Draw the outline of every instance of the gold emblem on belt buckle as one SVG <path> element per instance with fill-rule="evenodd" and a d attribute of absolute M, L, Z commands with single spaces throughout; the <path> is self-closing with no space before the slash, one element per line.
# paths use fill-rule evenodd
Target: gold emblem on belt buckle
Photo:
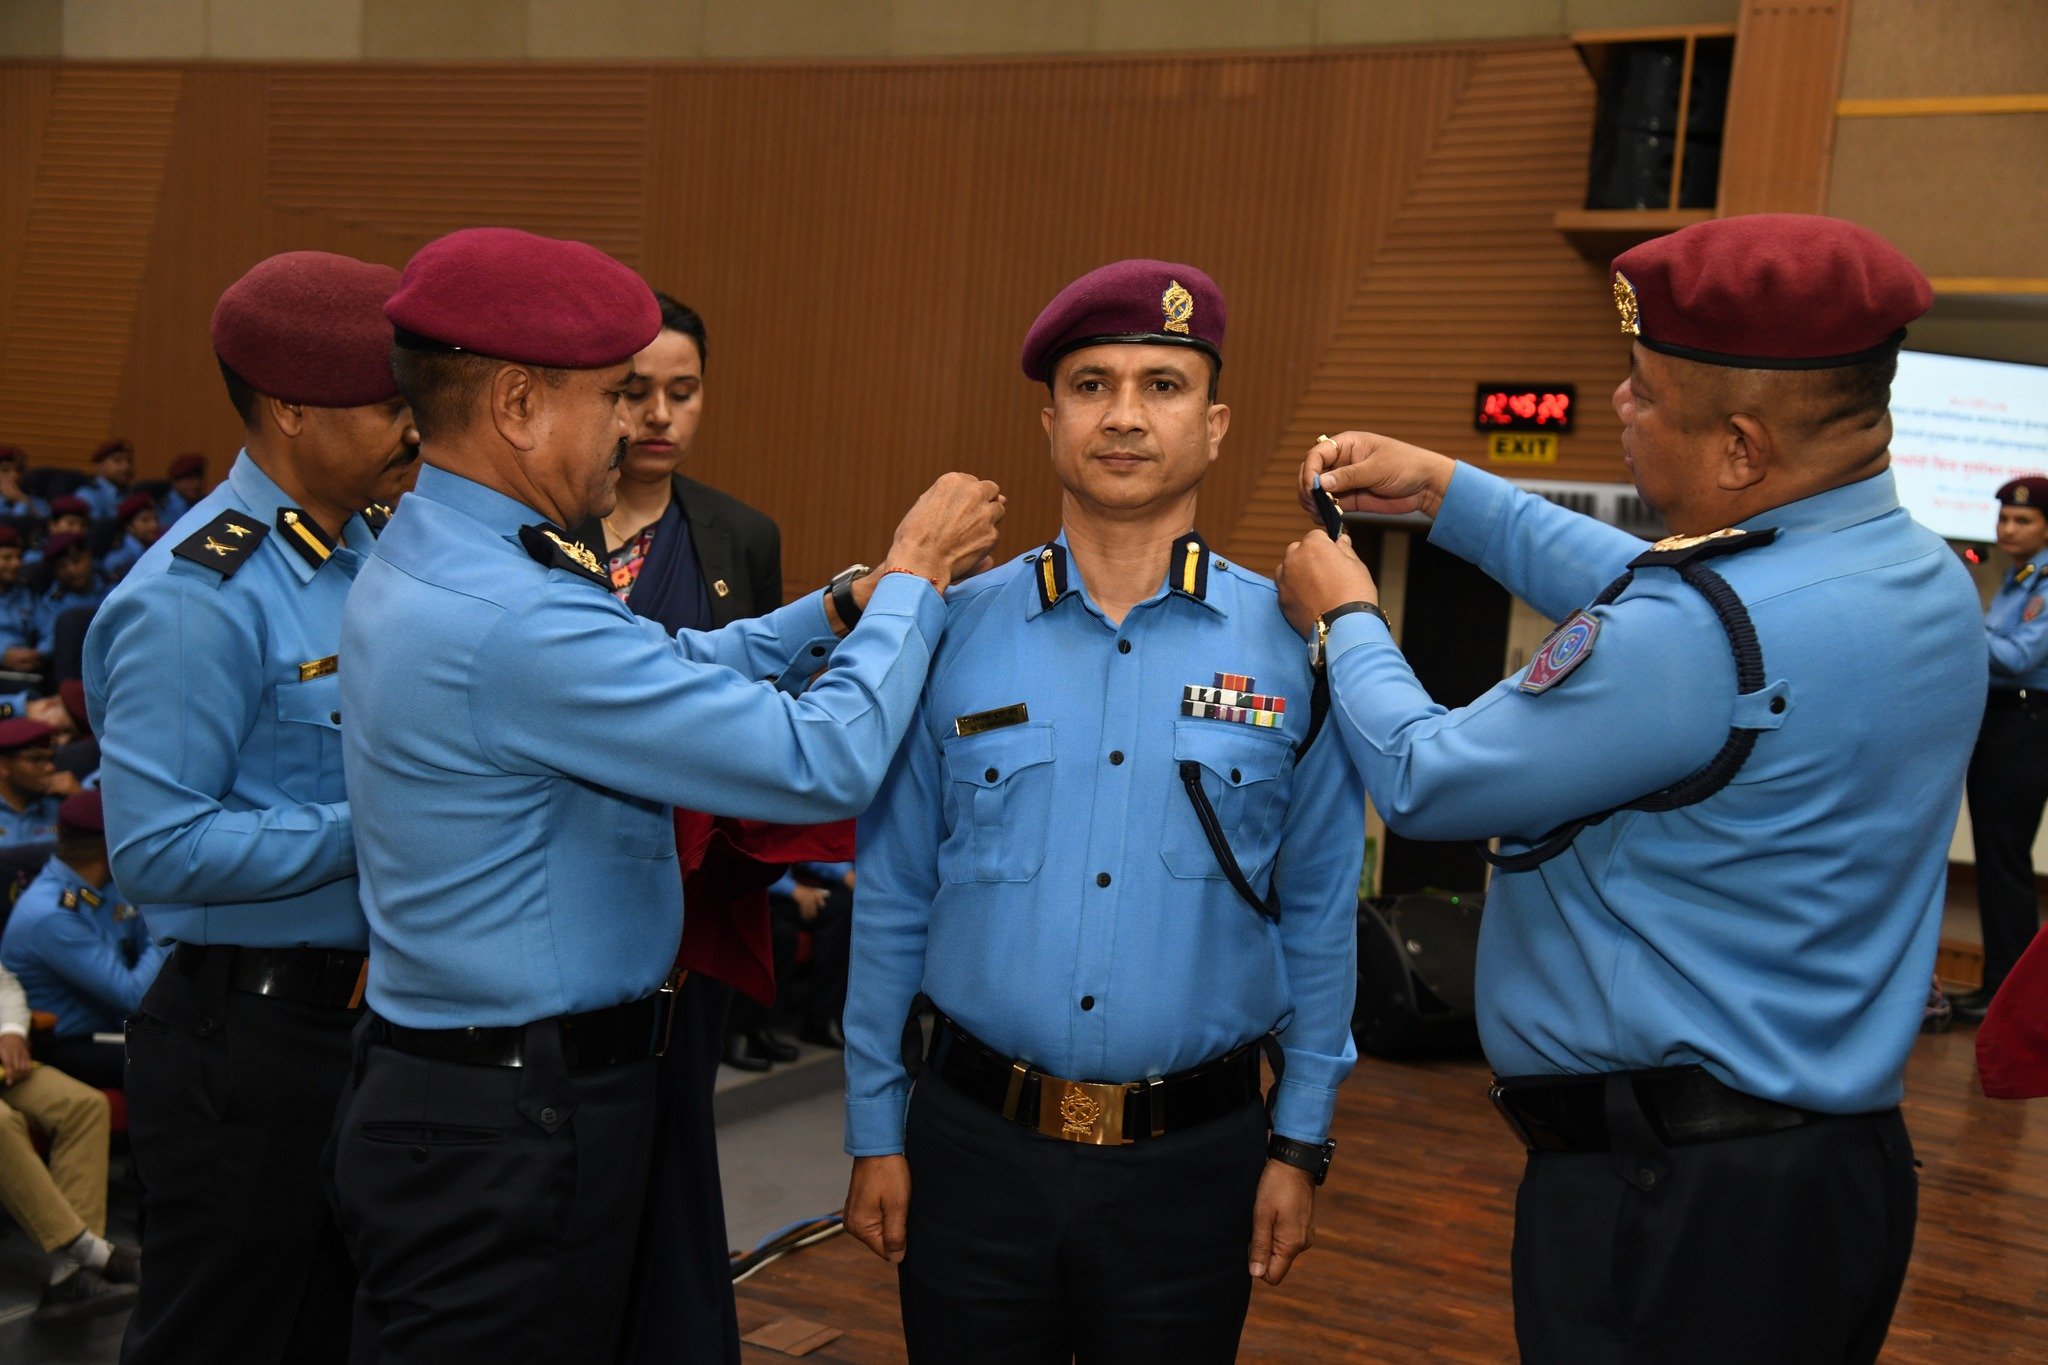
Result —
<path fill-rule="evenodd" d="M 1124 1105 L 1128 1087 L 1120 1085 L 1067 1081 L 1046 1077 L 1040 1081 L 1039 1131 L 1068 1141 L 1100 1145 L 1123 1145 L 1126 1141 L 1124 1134 Z"/>

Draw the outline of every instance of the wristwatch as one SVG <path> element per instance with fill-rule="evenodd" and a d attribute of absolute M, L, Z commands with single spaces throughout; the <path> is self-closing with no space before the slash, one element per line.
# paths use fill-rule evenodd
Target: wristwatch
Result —
<path fill-rule="evenodd" d="M 1391 624 L 1385 612 L 1375 604 L 1361 600 L 1342 604 L 1323 613 L 1316 618 L 1310 645 L 1310 661 L 1312 667 L 1320 667 L 1325 663 L 1327 641 L 1332 625 L 1344 616 L 1360 612 L 1365 612 L 1377 617 L 1391 630 Z"/>
<path fill-rule="evenodd" d="M 1336 1144 L 1333 1138 L 1319 1145 L 1291 1139 L 1275 1133 L 1269 1137 L 1268 1158 L 1292 1166 L 1309 1173 L 1315 1186 L 1322 1187 L 1328 1175 Z"/>
<path fill-rule="evenodd" d="M 862 608 L 856 603 L 852 590 L 853 582 L 871 572 L 869 565 L 856 563 L 839 572 L 828 584 L 827 593 L 844 627 L 850 632 L 862 616 Z"/>

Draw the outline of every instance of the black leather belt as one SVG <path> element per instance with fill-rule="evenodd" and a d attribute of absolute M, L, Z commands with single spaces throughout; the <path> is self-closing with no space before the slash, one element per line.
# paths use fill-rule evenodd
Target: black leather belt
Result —
<path fill-rule="evenodd" d="M 365 953 L 307 947 L 277 948 L 179 943 L 171 955 L 171 962 L 188 976 L 198 974 L 213 957 L 228 957 L 225 984 L 235 990 L 300 1004 L 353 1011 L 361 1009 L 367 957 Z"/>
<path fill-rule="evenodd" d="M 1050 1137 L 1096 1145 L 1124 1145 L 1187 1129 L 1220 1117 L 1260 1099 L 1259 1043 L 1248 1043 L 1217 1060 L 1172 1075 L 1133 1083 L 1076 1082 L 1050 1075 L 996 1052 L 940 1013 L 927 1058 L 927 1066 L 956 1091 L 1005 1118 Z"/>
<path fill-rule="evenodd" d="M 1669 1148 L 1766 1134 L 1840 1116 L 1806 1110 L 1756 1097 L 1730 1088 L 1698 1066 L 1621 1073 L 1656 1138 Z M 1547 1076 L 1502 1079 L 1491 1088 L 1491 1100 L 1526 1149 L 1544 1152 L 1607 1152 L 1612 1148 L 1605 1101 L 1608 1073 L 1565 1077 Z"/>
<path fill-rule="evenodd" d="M 1989 691 L 1987 699 L 1987 710 L 2020 709 L 2031 711 L 2048 710 L 2048 690 L 1996 688 Z"/>
<path fill-rule="evenodd" d="M 571 1071 L 608 1067 L 660 1056 L 666 1049 L 675 991 L 667 985 L 648 997 L 607 1008 L 537 1021 L 558 1028 L 563 1061 Z M 371 1040 L 423 1058 L 478 1066 L 521 1067 L 527 1064 L 530 1025 L 447 1029 L 412 1029 L 380 1018 L 376 1020 Z"/>

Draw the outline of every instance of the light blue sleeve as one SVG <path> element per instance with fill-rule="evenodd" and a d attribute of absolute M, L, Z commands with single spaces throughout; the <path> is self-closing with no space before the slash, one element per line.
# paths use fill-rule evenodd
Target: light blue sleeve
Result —
<path fill-rule="evenodd" d="M 2021 614 L 2009 625 L 2001 627 L 1986 623 L 1991 676 L 2011 679 L 2022 677 L 2041 668 L 2048 660 L 2048 610 L 2037 613 L 2033 620 L 2025 620 L 2023 607 Z"/>
<path fill-rule="evenodd" d="M 564 775 L 648 800 L 722 815 L 807 824 L 856 815 L 868 805 L 911 718 L 944 620 L 942 599 L 922 580 L 894 574 L 880 586 L 856 629 L 829 654 L 830 669 L 802 697 L 793 697 L 733 669 L 689 657 L 681 640 L 645 630 L 598 594 L 547 592 L 523 610 L 504 614 L 475 651 L 469 721 L 484 755 L 506 771 Z"/>
<path fill-rule="evenodd" d="M 1287 825 L 1276 857 L 1274 891 L 1281 914 L 1279 932 L 1294 1015 L 1278 1035 L 1287 1065 L 1277 1089 L 1273 1126 L 1282 1136 L 1318 1144 L 1328 1137 L 1339 1085 L 1357 1061 L 1351 1026 L 1356 989 L 1357 895 L 1364 850 L 1365 800 L 1364 784 L 1337 734 L 1319 734 L 1295 770 Z"/>
<path fill-rule="evenodd" d="M 141 905 L 249 901 L 297 895 L 355 872 L 353 828 L 346 802 L 289 804 L 242 810 L 228 809 L 244 741 L 261 717 L 265 664 L 255 624 L 212 582 L 172 571 L 102 607 L 87 636 L 84 665 L 90 718 L 101 739 L 101 778 L 113 872 L 124 897 Z"/>
<path fill-rule="evenodd" d="M 1511 677 L 1463 709 L 1449 710 L 1431 701 L 1380 620 L 1359 612 L 1335 624 L 1329 642 L 1333 724 L 1364 775 L 1366 789 L 1391 830 L 1408 837 L 1428 840 L 1539 839 L 1570 820 L 1611 809 L 1671 785 L 1705 765 L 1726 741 L 1736 705 L 1733 659 L 1725 636 L 1705 600 L 1674 578 L 1594 611 L 1601 632 L 1579 666 L 1543 693 L 1524 693 Z"/>
<path fill-rule="evenodd" d="M 19 961 L 35 961 L 52 976 L 62 980 L 80 995 L 114 1014 L 125 1015 L 136 1010 L 162 965 L 163 951 L 153 944 L 139 955 L 135 966 L 128 966 L 116 944 L 100 935 L 81 913 L 67 911 L 42 916 L 33 939 L 22 946 Z"/>
<path fill-rule="evenodd" d="M 909 1083 L 901 1055 L 901 1036 L 910 1005 L 922 986 L 930 915 L 939 887 L 937 860 L 944 827 L 938 777 L 938 749 L 921 710 L 875 801 L 857 827 L 860 873 L 854 899 L 848 985 L 843 1022 L 847 1079 L 845 1149 L 853 1157 L 901 1153 Z"/>
<path fill-rule="evenodd" d="M 766 892 L 769 896 L 787 899 L 792 898 L 798 885 L 793 874 L 786 870 L 783 875 L 767 888 Z"/>
<path fill-rule="evenodd" d="M 1588 604 L 1626 570 L 1629 563 L 1650 548 L 1648 542 L 1553 503 L 1474 466 L 1459 463 L 1430 532 L 1429 542 L 1469 561 L 1548 618 L 1556 622 Z"/>
<path fill-rule="evenodd" d="M 838 643 L 825 614 L 822 594 L 810 593 L 764 616 L 742 619 L 710 632 L 682 631 L 674 637 L 677 654 L 695 662 L 720 665 L 752 679 L 773 679 L 793 670 L 801 670 L 804 677 L 822 668 Z M 899 582 L 922 582 L 903 575 L 890 575 Z M 892 587 L 892 596 L 901 596 L 901 587 Z"/>

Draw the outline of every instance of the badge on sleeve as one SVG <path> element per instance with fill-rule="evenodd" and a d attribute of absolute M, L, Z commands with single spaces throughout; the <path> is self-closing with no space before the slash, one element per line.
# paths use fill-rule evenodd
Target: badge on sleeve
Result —
<path fill-rule="evenodd" d="M 1565 678 L 1591 655 L 1601 624 L 1586 611 L 1577 611 L 1549 636 L 1531 661 L 1527 674 L 1518 687 L 1522 692 L 1534 695 L 1547 691 Z"/>
<path fill-rule="evenodd" d="M 2022 612 L 2022 620 L 2030 623 L 2039 617 L 2044 609 L 2044 598 L 2038 594 L 2029 598 Z"/>

